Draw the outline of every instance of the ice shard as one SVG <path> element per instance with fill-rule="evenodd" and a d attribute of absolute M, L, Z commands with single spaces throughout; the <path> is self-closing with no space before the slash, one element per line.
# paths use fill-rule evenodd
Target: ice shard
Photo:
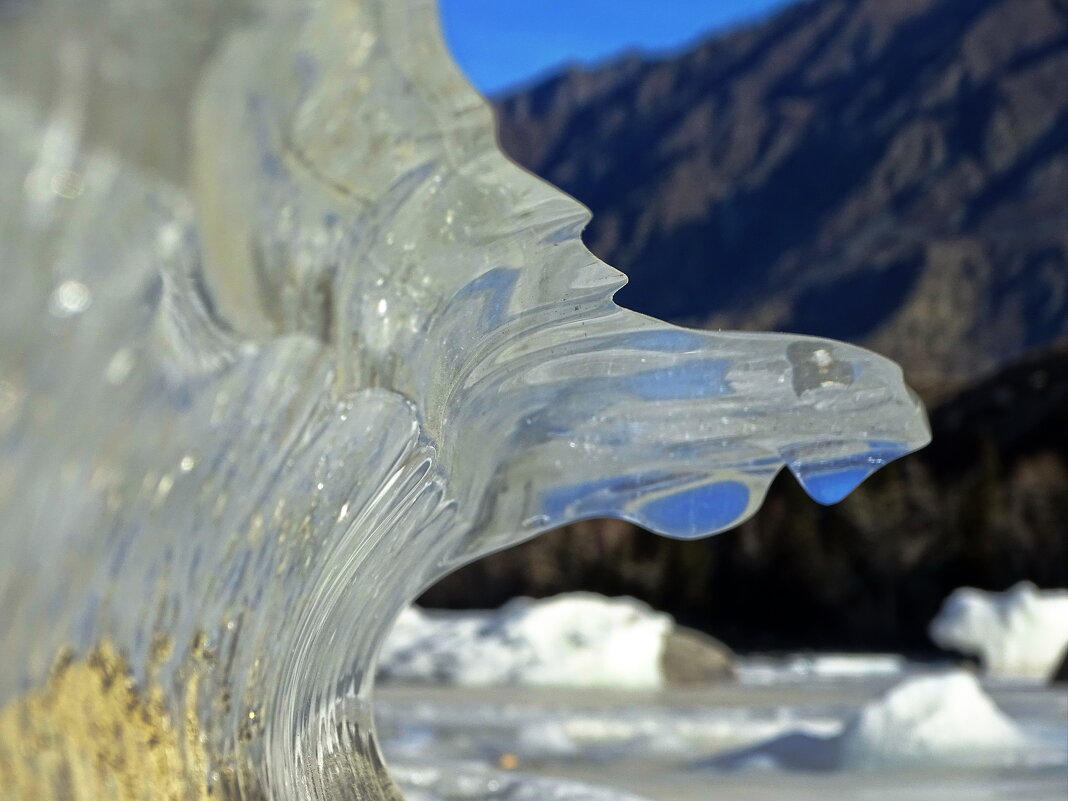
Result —
<path fill-rule="evenodd" d="M 510 163 L 495 145 L 491 113 L 445 53 L 430 0 L 43 0 L 0 4 L 0 647 L 0 785 L 9 799 L 394 799 L 400 797 L 376 751 L 370 702 L 375 653 L 394 616 L 428 584 L 463 563 L 581 517 L 616 515 L 676 538 L 709 535 L 753 515 L 775 473 L 786 464 L 818 501 L 835 502 L 877 467 L 928 442 L 924 413 L 893 363 L 851 345 L 796 336 L 683 330 L 615 306 L 611 297 L 626 279 L 585 250 L 578 235 L 589 216 L 576 202 Z"/>

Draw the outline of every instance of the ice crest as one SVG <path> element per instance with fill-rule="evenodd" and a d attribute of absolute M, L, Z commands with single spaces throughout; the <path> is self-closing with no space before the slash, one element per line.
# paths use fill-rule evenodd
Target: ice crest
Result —
<path fill-rule="evenodd" d="M 771 479 L 785 463 L 820 502 L 836 501 L 874 468 L 927 443 L 925 415 L 892 362 L 850 345 L 787 335 L 688 331 L 618 308 L 611 299 L 625 278 L 587 252 L 578 236 L 589 215 L 576 202 L 510 163 L 495 146 L 491 113 L 447 57 L 429 0 L 213 1 L 45 0 L 8 7 L 0 20 L 0 255 L 5 291 L 0 298 L 0 507 L 3 517 L 0 713 L 0 784 L 31 798 L 76 764 L 88 795 L 111 798 L 182 797 L 397 799 L 375 744 L 369 703 L 375 654 L 395 615 L 427 585 L 458 565 L 561 524 L 592 516 L 619 516 L 677 538 L 705 535 L 733 526 L 755 512 Z M 92 730 L 41 711 L 92 707 L 150 732 L 120 739 L 106 759 Z"/>

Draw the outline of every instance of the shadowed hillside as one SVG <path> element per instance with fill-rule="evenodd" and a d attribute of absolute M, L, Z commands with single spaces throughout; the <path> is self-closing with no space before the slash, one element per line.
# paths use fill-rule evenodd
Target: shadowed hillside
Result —
<path fill-rule="evenodd" d="M 595 213 L 585 239 L 594 251 L 632 277 L 619 302 L 656 316 L 714 327 L 762 328 L 824 335 L 867 344 L 901 361 L 920 389 L 975 376 L 1034 348 L 1068 336 L 1068 3 L 1063 0 L 814 0 L 791 8 L 758 26 L 710 40 L 681 56 L 652 62 L 634 58 L 589 72 L 573 71 L 499 102 L 502 143 L 517 161 L 578 197 Z"/>

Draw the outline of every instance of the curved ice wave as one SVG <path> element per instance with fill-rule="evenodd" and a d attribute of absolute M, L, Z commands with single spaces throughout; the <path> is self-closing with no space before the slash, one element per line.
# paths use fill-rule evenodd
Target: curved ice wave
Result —
<path fill-rule="evenodd" d="M 34 798 L 77 768 L 89 796 L 140 799 L 147 792 L 182 798 L 382 799 L 399 797 L 375 747 L 370 702 L 375 653 L 395 615 L 427 585 L 458 565 L 561 524 L 591 516 L 621 516 L 673 537 L 695 537 L 728 528 L 755 512 L 774 474 L 786 464 L 818 502 L 835 502 L 881 465 L 927 443 L 925 415 L 893 363 L 851 345 L 791 335 L 688 332 L 620 308 L 611 299 L 625 278 L 586 252 L 578 236 L 589 215 L 577 203 L 506 161 L 495 145 L 490 112 L 444 53 L 432 2 L 354 0 L 203 2 L 53 0 L 25 6 L 0 22 L 0 256 L 6 290 L 0 297 L 0 508 L 2 515 L 0 721 L 0 784 Z M 73 726 L 58 711 L 91 708 L 125 732 L 108 751 L 91 725 Z"/>

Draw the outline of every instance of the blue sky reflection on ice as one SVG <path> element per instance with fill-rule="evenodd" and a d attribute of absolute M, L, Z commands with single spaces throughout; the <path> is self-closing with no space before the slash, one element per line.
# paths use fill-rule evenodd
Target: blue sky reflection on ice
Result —
<path fill-rule="evenodd" d="M 750 491 L 742 482 L 728 480 L 691 488 L 663 497 L 652 499 L 641 506 L 639 515 L 644 525 L 676 537 L 696 537 L 714 528 L 726 527 L 739 520 L 748 508 Z"/>
<path fill-rule="evenodd" d="M 709 358 L 679 366 L 638 372 L 632 374 L 625 379 L 627 389 L 645 400 L 676 400 L 709 398 L 730 394 L 732 390 L 727 379 L 727 373 L 731 365 L 727 359 Z"/>
<path fill-rule="evenodd" d="M 647 492 L 648 476 L 620 476 L 556 488 L 544 494 L 542 501 L 545 514 L 553 521 L 564 521 L 598 516 L 625 517 L 645 527 L 673 537 L 695 538 L 737 523 L 747 510 L 750 498 L 750 489 L 740 481 L 722 480 L 653 495 L 649 500 L 634 505 L 634 501 Z"/>
<path fill-rule="evenodd" d="M 794 461 L 786 453 L 787 463 L 801 485 L 812 499 L 822 504 L 829 505 L 837 503 L 845 498 L 861 483 L 880 468 L 908 453 L 909 449 L 901 443 L 881 441 L 868 442 L 868 450 L 846 459 L 806 462 L 802 460 Z"/>
<path fill-rule="evenodd" d="M 810 497 L 822 504 L 829 505 L 839 502 L 847 496 L 874 471 L 876 467 L 861 466 L 822 472 L 807 473 L 799 470 L 798 479 Z"/>
<path fill-rule="evenodd" d="M 598 62 L 631 50 L 664 51 L 683 47 L 707 33 L 757 18 L 787 3 L 783 0 L 668 0 L 659 3 L 646 0 L 572 0 L 567 3 L 553 3 L 542 0 L 439 0 L 445 36 L 457 61 L 480 91 L 492 94 L 522 83 L 569 62 Z"/>

